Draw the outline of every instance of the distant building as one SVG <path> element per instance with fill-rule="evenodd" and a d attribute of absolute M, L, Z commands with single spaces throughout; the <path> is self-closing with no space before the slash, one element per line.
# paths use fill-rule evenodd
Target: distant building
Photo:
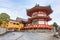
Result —
<path fill-rule="evenodd" d="M 16 20 L 9 20 L 9 21 L 6 26 L 8 32 L 9 31 L 20 31 L 21 29 L 22 27 L 23 29 L 24 25 L 23 23 Z"/>

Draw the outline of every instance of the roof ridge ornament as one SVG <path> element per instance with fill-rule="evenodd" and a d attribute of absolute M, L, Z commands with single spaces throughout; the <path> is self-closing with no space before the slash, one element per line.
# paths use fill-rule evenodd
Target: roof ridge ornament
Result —
<path fill-rule="evenodd" d="M 36 3 L 35 7 L 36 6 L 38 6 L 40 5 Z"/>
<path fill-rule="evenodd" d="M 51 5 L 49 5 L 45 7 L 49 7 L 50 9 Z"/>

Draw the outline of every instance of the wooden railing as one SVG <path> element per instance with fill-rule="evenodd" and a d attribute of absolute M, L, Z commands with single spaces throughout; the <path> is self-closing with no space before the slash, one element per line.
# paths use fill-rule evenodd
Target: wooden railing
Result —
<path fill-rule="evenodd" d="M 40 24 L 36 25 L 25 26 L 23 29 L 50 29 L 54 28 L 50 25 Z"/>

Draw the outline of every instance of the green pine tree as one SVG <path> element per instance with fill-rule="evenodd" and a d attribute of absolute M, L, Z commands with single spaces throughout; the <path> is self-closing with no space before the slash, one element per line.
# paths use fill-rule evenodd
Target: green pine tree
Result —
<path fill-rule="evenodd" d="M 53 24 L 53 28 L 54 26 L 57 32 L 57 30 L 58 24 L 55 22 Z"/>

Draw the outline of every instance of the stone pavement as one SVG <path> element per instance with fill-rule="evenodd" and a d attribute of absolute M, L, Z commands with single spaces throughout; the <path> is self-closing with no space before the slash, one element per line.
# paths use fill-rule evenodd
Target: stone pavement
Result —
<path fill-rule="evenodd" d="M 4 35 L 0 36 L 0 40 L 60 40 L 60 38 L 57 38 L 53 37 L 53 33 L 39 33 L 27 32 L 12 32 L 8 33 Z"/>

